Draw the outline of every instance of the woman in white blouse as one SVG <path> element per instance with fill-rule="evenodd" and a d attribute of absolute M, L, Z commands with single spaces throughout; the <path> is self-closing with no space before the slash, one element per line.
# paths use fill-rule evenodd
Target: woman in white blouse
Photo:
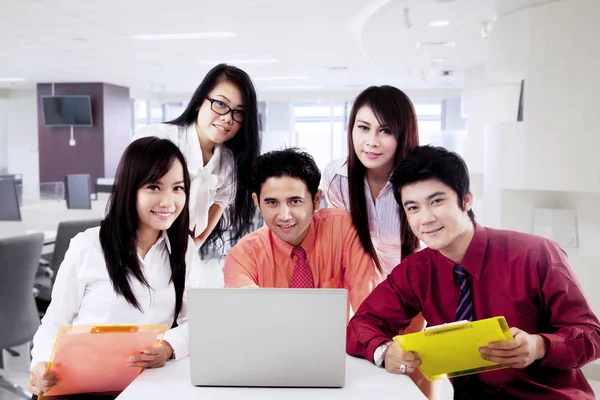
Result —
<path fill-rule="evenodd" d="M 259 154 L 260 146 L 256 93 L 250 77 L 241 69 L 224 64 L 219 64 L 210 70 L 193 95 L 187 107 L 181 116 L 169 122 L 145 126 L 138 131 L 133 140 L 143 137 L 154 136 L 171 140 L 180 148 L 186 158 L 192 182 L 190 192 L 190 231 L 197 247 L 221 241 L 226 230 L 231 232 L 231 241 L 235 242 L 251 229 L 255 211 L 249 187 L 251 166 Z M 221 218 L 226 209 L 227 213 L 226 218 Z"/>
<path fill-rule="evenodd" d="M 393 169 L 409 150 L 419 145 L 417 120 L 413 105 L 408 97 L 400 90 L 391 86 L 372 86 L 360 93 L 355 100 L 350 115 L 348 129 L 348 157 L 330 162 L 325 168 L 321 185 L 329 206 L 349 210 L 363 246 L 387 275 L 404 258 L 419 249 L 419 242 L 404 219 L 395 198 L 389 178 Z"/>
<path fill-rule="evenodd" d="M 63 325 L 102 324 L 165 324 L 178 326 L 167 331 L 160 347 L 149 349 L 123 362 L 131 366 L 150 368 L 163 366 L 168 359 L 186 357 L 189 353 L 188 340 L 186 287 L 204 285 L 200 260 L 188 230 L 189 216 L 187 211 L 190 181 L 184 156 L 171 141 L 155 138 L 144 138 L 130 144 L 122 156 L 109 202 L 107 214 L 100 227 L 89 229 L 73 238 L 57 274 L 49 307 L 33 340 L 31 371 L 29 389 L 36 395 L 43 394 L 61 378 L 46 370 L 58 329 Z"/>
<path fill-rule="evenodd" d="M 389 274 L 403 259 L 419 249 L 421 243 L 412 232 L 395 198 L 389 178 L 393 169 L 405 156 L 409 150 L 419 145 L 417 118 L 412 101 L 400 90 L 391 86 L 370 86 L 359 94 L 354 101 L 350 114 L 348 128 L 348 157 L 330 162 L 324 170 L 321 187 L 329 207 L 346 209 L 350 212 L 361 242 L 366 252 L 370 254 L 378 266 L 385 274 Z M 406 332 L 422 331 L 426 323 L 420 313 L 412 322 Z M 431 394 L 431 387 L 423 376 L 417 371 L 415 381 L 426 394 Z"/>

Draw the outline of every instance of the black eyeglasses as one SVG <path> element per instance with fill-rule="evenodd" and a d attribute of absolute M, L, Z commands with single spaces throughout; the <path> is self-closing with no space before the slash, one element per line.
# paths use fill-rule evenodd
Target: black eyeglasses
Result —
<path fill-rule="evenodd" d="M 220 115 L 225 115 L 231 112 L 233 120 L 241 124 L 244 120 L 244 110 L 235 110 L 230 107 L 222 101 L 216 99 L 212 99 L 207 97 L 207 99 L 211 104 L 211 110 Z"/>

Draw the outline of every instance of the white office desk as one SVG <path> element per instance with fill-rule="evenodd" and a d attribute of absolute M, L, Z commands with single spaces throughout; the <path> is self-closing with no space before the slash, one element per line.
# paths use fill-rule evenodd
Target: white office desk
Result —
<path fill-rule="evenodd" d="M 174 362 L 170 362 L 162 368 L 146 370 L 118 396 L 117 400 L 160 399 L 201 399 L 234 400 L 241 399 L 245 400 L 260 399 L 286 400 L 305 399 L 391 399 L 395 400 L 414 399 L 427 399 L 408 376 L 390 374 L 383 369 L 377 367 L 365 360 L 347 356 L 346 367 L 346 385 L 342 388 L 245 388 L 223 387 L 196 387 L 190 384 L 190 375 L 189 358 Z"/>

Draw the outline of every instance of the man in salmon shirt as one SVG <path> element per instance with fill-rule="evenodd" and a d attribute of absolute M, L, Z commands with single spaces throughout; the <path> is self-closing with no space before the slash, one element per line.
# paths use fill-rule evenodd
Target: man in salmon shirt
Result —
<path fill-rule="evenodd" d="M 409 374 L 421 365 L 419 354 L 404 351 L 390 339 L 406 328 L 414 316 L 421 312 L 430 325 L 505 316 L 513 336 L 513 341 L 492 343 L 479 348 L 481 357 L 509 368 L 456 378 L 453 382 L 455 399 L 592 400 L 594 395 L 580 368 L 600 356 L 600 325 L 569 265 L 566 255 L 555 242 L 535 235 L 483 227 L 475 222 L 467 168 L 461 157 L 442 148 L 424 146 L 413 149 L 398 166 L 391 178 L 396 199 L 405 214 L 412 230 L 428 247 L 406 258 L 368 297 L 347 326 L 347 354 L 365 358 L 392 373 Z"/>
<path fill-rule="evenodd" d="M 282 150 L 272 151 L 262 155 L 256 160 L 253 173 L 253 198 L 265 222 L 265 226 L 243 237 L 227 254 L 223 270 L 226 287 L 305 288 L 344 288 L 348 290 L 350 307 L 355 311 L 381 280 L 381 274 L 368 254 L 364 251 L 349 213 L 345 210 L 331 209 L 319 209 L 322 194 L 318 187 L 322 176 L 312 156 L 298 149 L 289 148 Z"/>

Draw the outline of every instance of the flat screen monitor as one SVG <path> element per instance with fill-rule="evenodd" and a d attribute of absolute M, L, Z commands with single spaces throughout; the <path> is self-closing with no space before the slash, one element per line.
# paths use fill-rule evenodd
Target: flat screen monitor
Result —
<path fill-rule="evenodd" d="M 90 96 L 43 96 L 42 100 L 44 123 L 47 126 L 93 126 L 91 107 L 91 100 Z"/>
<path fill-rule="evenodd" d="M 18 197 L 16 180 L 12 177 L 0 177 L 0 204 L 2 205 L 0 208 L 0 221 L 21 221 L 21 217 Z"/>

